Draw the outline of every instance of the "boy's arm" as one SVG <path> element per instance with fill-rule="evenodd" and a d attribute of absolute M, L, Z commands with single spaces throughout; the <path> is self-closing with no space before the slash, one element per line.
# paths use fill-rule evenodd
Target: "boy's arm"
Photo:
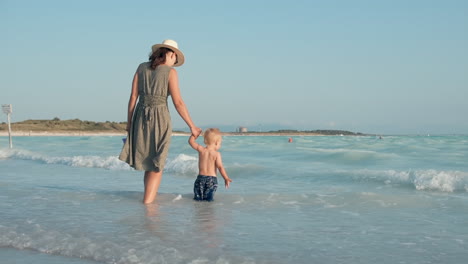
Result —
<path fill-rule="evenodd" d="M 197 143 L 195 138 L 193 134 L 189 137 L 189 138 L 188 142 L 190 146 L 194 149 L 198 151 L 200 151 L 200 147 L 201 148 L 203 147 Z"/>
<path fill-rule="evenodd" d="M 215 163 L 216 168 L 217 168 L 224 179 L 225 183 L 225 188 L 229 188 L 230 184 L 232 181 L 228 176 L 224 168 L 222 161 L 221 155 L 218 151 L 217 156 Z"/>

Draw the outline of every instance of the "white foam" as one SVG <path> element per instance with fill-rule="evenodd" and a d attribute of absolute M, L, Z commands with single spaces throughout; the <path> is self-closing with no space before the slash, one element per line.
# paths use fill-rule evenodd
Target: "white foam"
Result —
<path fill-rule="evenodd" d="M 240 204 L 245 202 L 244 198 L 242 197 L 240 197 L 240 199 L 232 203 L 235 204 Z"/>
<path fill-rule="evenodd" d="M 101 168 L 113 170 L 130 170 L 131 168 L 125 163 L 121 161 L 115 156 L 99 157 L 101 156 L 75 156 L 53 157 L 25 150 L 20 150 L 16 149 L 8 150 L 0 150 L 0 159 L 13 159 L 30 160 L 43 162 L 49 164 L 58 164 L 75 167 Z"/>
<path fill-rule="evenodd" d="M 148 251 L 144 246 L 137 249 L 131 248 L 129 244 L 120 241 L 116 239 L 109 239 L 102 237 L 87 237 L 85 233 L 79 234 L 66 233 L 55 230 L 48 230 L 37 224 L 32 224 L 27 226 L 27 231 L 23 230 L 24 225 L 20 226 L 15 226 L 8 228 L 0 226 L 0 247 L 8 247 L 21 250 L 26 249 L 37 251 L 42 253 L 82 258 L 105 263 L 114 263 L 118 264 L 131 263 L 180 263 L 182 258 L 181 253 L 177 250 L 161 244 L 151 243 L 158 254 L 156 256 Z"/>
<path fill-rule="evenodd" d="M 187 263 L 190 264 L 227 264 L 234 263 L 222 257 L 219 257 L 219 258 L 215 260 L 213 259 L 209 259 L 203 257 L 199 258 L 198 258 Z M 245 260 L 237 263 L 244 264 L 255 264 L 255 261 Z"/>
<path fill-rule="evenodd" d="M 171 160 L 168 160 L 165 167 L 165 170 L 171 172 L 179 174 L 192 175 L 196 174 L 198 171 L 198 158 L 188 155 L 182 154 L 180 154 Z"/>
<path fill-rule="evenodd" d="M 336 158 L 336 157 L 340 158 L 344 160 L 353 161 L 365 160 L 370 159 L 384 159 L 395 158 L 399 156 L 392 153 L 383 153 L 370 150 L 362 149 L 357 149 L 335 148 L 328 149 L 324 148 L 311 148 L 310 150 L 318 153 L 322 153 L 326 154 L 331 155 Z"/>
<path fill-rule="evenodd" d="M 386 184 L 410 184 L 414 186 L 416 190 L 430 190 L 446 192 L 450 192 L 463 191 L 468 192 L 468 172 L 458 171 L 441 171 L 430 169 L 428 170 L 414 170 L 407 171 L 385 170 L 380 171 L 370 170 L 359 170 L 352 173 L 358 179 L 370 179 L 384 182 Z"/>
<path fill-rule="evenodd" d="M 68 156 L 56 157 L 20 149 L 0 149 L 0 159 L 6 159 L 29 160 L 37 161 L 49 164 L 57 164 L 75 167 L 98 168 L 113 170 L 131 170 L 132 168 L 127 164 L 119 160 L 117 156 L 109 156 L 105 157 L 99 156 Z M 167 159 L 165 170 L 167 171 L 179 174 L 191 175 L 192 176 L 198 172 L 198 158 L 193 156 L 182 154 L 180 154 L 173 159 Z"/>
<path fill-rule="evenodd" d="M 182 195 L 180 194 L 178 195 L 171 201 L 174 201 L 172 202 L 177 201 L 182 199 Z"/>

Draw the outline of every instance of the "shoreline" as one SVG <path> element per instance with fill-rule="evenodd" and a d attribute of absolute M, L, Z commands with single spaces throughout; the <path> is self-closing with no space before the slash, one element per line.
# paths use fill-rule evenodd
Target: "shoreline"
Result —
<path fill-rule="evenodd" d="M 125 137 L 128 133 L 124 132 L 96 131 L 12 131 L 11 136 L 14 137 L 41 136 L 120 136 Z M 331 136 L 317 133 L 295 132 L 223 132 L 222 135 L 225 136 Z M 188 136 L 191 134 L 188 132 L 173 132 L 172 136 Z M 0 131 L 0 137 L 8 137 L 9 135 L 7 131 Z M 336 136 L 341 136 L 339 135 L 333 135 Z"/>
<path fill-rule="evenodd" d="M 11 136 L 14 137 L 40 136 L 125 136 L 126 134 L 127 133 L 114 132 L 98 131 L 94 132 L 86 131 L 12 131 Z M 0 137 L 4 136 L 7 137 L 9 136 L 8 132 L 4 131 L 0 131 Z"/>

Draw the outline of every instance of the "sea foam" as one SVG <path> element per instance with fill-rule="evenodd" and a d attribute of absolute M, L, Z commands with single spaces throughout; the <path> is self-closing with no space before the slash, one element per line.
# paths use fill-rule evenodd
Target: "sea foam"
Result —
<path fill-rule="evenodd" d="M 188 155 L 184 154 L 180 154 L 175 157 L 176 158 L 170 159 L 168 159 L 165 168 L 166 171 L 171 172 L 178 174 L 189 175 L 193 175 L 197 173 L 198 165 L 198 158 Z"/>
<path fill-rule="evenodd" d="M 0 226 L 0 247 L 7 247 L 22 250 L 26 249 L 48 254 L 88 259 L 100 262 L 121 264 L 128 263 L 181 263 L 182 257 L 180 253 L 175 249 L 160 245 L 155 242 L 151 243 L 152 249 L 159 254 L 151 254 L 147 248 L 142 245 L 137 249 L 118 240 L 99 237 L 91 237 L 86 234 L 79 234 L 47 229 L 40 224 L 34 223 L 30 224 L 26 223 L 22 223 L 15 227 L 8 227 Z M 26 226 L 27 231 L 23 230 Z"/>
<path fill-rule="evenodd" d="M 0 159 L 34 160 L 48 164 L 55 164 L 75 167 L 96 168 L 100 168 L 112 170 L 131 170 L 132 168 L 127 164 L 119 160 L 117 156 L 92 156 L 94 155 L 86 156 L 81 155 L 73 156 L 62 156 L 56 157 L 21 149 L 4 149 L 0 151 Z M 192 175 L 197 173 L 198 158 L 184 154 L 180 154 L 173 158 L 168 158 L 165 169 L 169 172 L 186 175 Z"/>
<path fill-rule="evenodd" d="M 410 184 L 417 190 L 427 190 L 447 192 L 452 192 L 463 191 L 468 192 L 468 172 L 458 171 L 443 171 L 430 169 L 428 170 L 411 170 L 407 171 L 387 170 L 359 170 L 351 172 L 354 179 L 361 180 L 370 180 L 381 181 L 387 184 Z"/>
<path fill-rule="evenodd" d="M 112 170 L 130 170 L 131 168 L 125 163 L 119 160 L 117 156 L 109 156 L 105 157 L 95 156 L 66 156 L 58 157 L 48 156 L 43 154 L 30 151 L 26 150 L 12 149 L 12 150 L 9 149 L 5 150 L 0 150 L 0 159 L 7 159 L 30 160 L 42 162 L 48 164 L 56 164 L 69 166 L 74 167 L 101 168 Z"/>

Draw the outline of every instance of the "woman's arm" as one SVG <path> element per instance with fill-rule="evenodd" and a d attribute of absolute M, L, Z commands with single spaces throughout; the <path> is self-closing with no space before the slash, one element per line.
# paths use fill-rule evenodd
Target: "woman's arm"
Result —
<path fill-rule="evenodd" d="M 132 84 L 132 88 L 130 98 L 128 104 L 128 109 L 127 128 L 127 132 L 130 132 L 130 129 L 133 115 L 137 99 L 138 99 L 138 77 L 137 73 L 135 73 Z"/>
<path fill-rule="evenodd" d="M 178 78 L 177 73 L 175 69 L 171 69 L 170 73 L 169 74 L 169 90 L 174 106 L 181 117 L 184 120 L 191 130 L 192 134 L 197 138 L 200 134 L 201 133 L 201 129 L 195 126 L 191 118 L 184 102 L 181 96 L 178 82 Z"/>

